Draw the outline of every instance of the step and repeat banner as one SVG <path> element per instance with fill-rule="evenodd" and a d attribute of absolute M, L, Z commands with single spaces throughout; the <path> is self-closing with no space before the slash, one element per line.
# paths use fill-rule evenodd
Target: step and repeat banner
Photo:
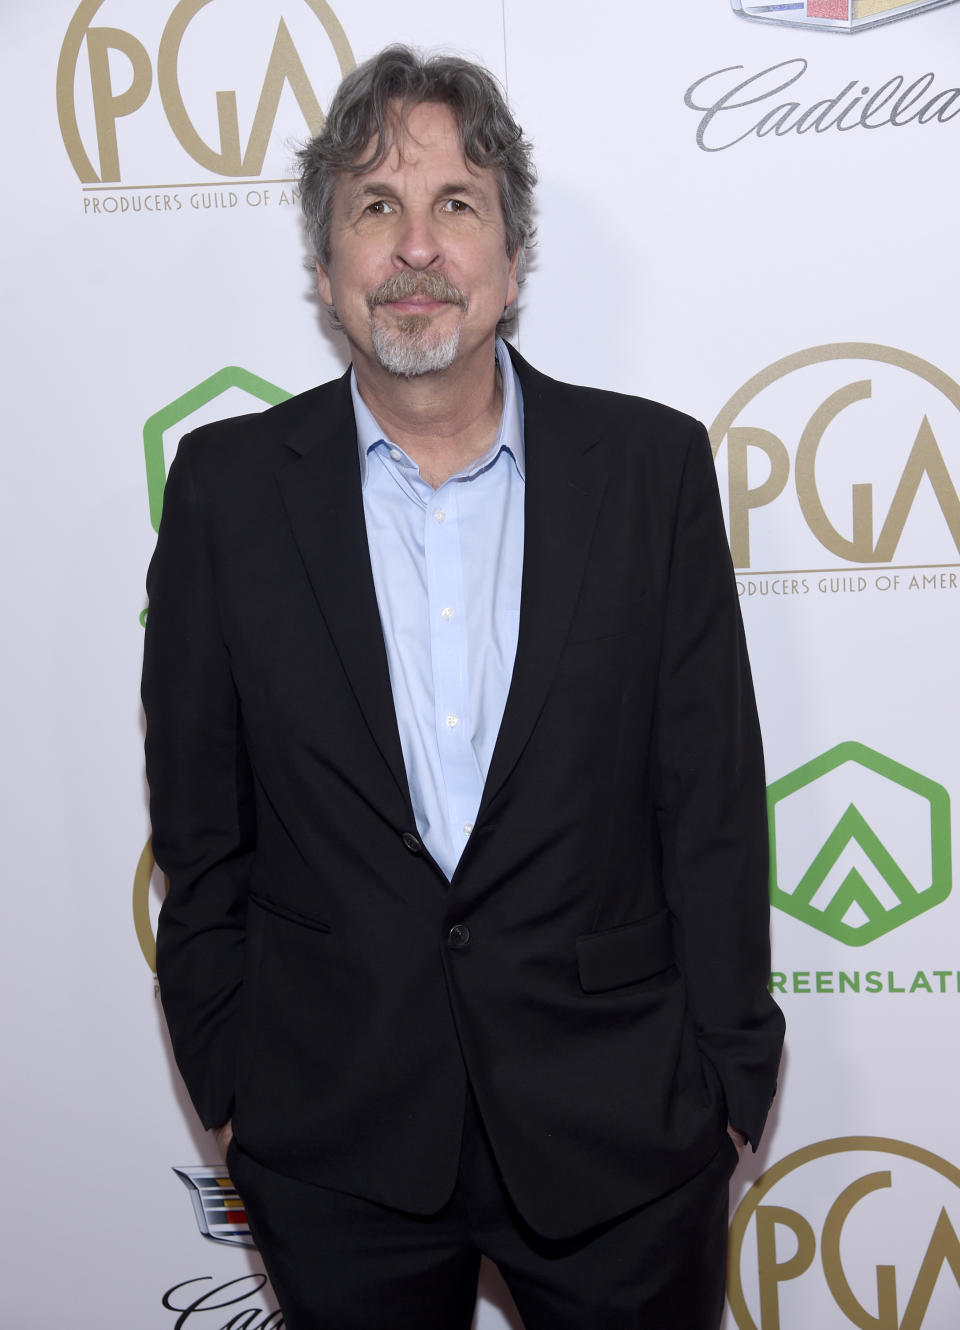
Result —
<path fill-rule="evenodd" d="M 210 1139 L 197 1128 L 172 1066 L 153 979 L 154 927 L 163 887 L 149 851 L 138 686 L 148 565 L 168 467 L 182 433 L 207 419 L 259 409 L 342 372 L 346 358 L 313 294 L 290 162 L 347 70 L 394 39 L 475 56 L 498 75 L 536 148 L 540 174 L 538 237 L 516 335 L 525 357 L 554 376 L 661 399 L 698 415 L 710 428 L 756 680 L 768 760 L 774 989 L 789 1019 L 780 1095 L 759 1153 L 742 1164 L 732 1187 L 728 1330 L 956 1330 L 960 1323 L 960 1133 L 957 1129 L 960 893 L 953 891 L 954 800 L 959 797 L 960 341 L 957 330 L 957 162 L 960 155 L 960 4 L 945 0 L 648 0 L 484 0 L 448 7 L 418 0 L 6 0 L 0 18 L 3 63 L 6 423 L 3 468 L 6 909 L 0 959 L 4 1017 L 3 1250 L 0 1321 L 5 1330 L 112 1327 L 128 1330 L 276 1330 L 282 1323 L 246 1229 L 244 1211 Z M 476 1328 L 518 1327 L 506 1290 L 488 1268 Z"/>

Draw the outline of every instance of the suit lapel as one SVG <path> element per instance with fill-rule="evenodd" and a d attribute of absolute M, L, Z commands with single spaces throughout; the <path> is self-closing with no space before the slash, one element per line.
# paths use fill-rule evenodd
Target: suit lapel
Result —
<path fill-rule="evenodd" d="M 519 633 L 512 679 L 478 814 L 481 818 L 513 769 L 529 739 L 551 684 L 582 582 L 584 568 L 607 477 L 601 450 L 596 447 L 598 432 L 568 388 L 535 371 L 511 348 L 523 395 L 526 474 L 524 550 Z"/>
<path fill-rule="evenodd" d="M 361 492 L 357 444 L 348 373 L 332 387 L 321 409 L 312 412 L 286 442 L 299 457 L 278 473 L 278 483 L 291 527 L 321 611 L 367 725 L 401 793 L 411 825 L 413 818 L 369 554 Z"/>
<path fill-rule="evenodd" d="M 518 644 L 511 683 L 478 814 L 481 818 L 514 768 L 527 743 L 548 692 L 577 599 L 606 478 L 597 432 L 568 389 L 533 370 L 510 348 L 523 393 L 526 470 L 524 553 Z M 278 482 L 289 520 L 317 601 L 371 734 L 393 776 L 411 821 L 412 812 L 368 550 L 348 371 L 285 442 L 299 456 L 279 473 Z"/>

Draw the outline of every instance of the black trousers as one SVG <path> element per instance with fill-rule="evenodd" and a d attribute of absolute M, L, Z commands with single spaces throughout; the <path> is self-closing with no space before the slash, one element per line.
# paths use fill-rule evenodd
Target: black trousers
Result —
<path fill-rule="evenodd" d="M 565 1240 L 546 1240 L 527 1227 L 508 1197 L 472 1097 L 468 1096 L 459 1177 L 453 1196 L 441 1212 L 429 1217 L 415 1216 L 334 1191 L 300 1183 L 263 1167 L 234 1142 L 228 1154 L 229 1171 L 244 1201 L 249 1222 L 289 1330 L 469 1330 L 475 1307 L 480 1256 L 485 1254 L 500 1268 L 527 1330 L 718 1330 L 724 1301 L 729 1178 L 737 1162 L 737 1149 L 726 1135 L 707 1167 L 674 1191 L 590 1231 Z"/>

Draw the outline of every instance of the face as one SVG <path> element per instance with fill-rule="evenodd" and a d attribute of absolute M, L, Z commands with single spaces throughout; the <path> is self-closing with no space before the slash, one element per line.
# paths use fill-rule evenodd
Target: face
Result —
<path fill-rule="evenodd" d="M 506 306 L 517 298 L 517 256 L 508 257 L 496 175 L 493 170 L 473 168 L 463 156 L 453 115 L 446 106 L 426 102 L 409 110 L 406 127 L 380 166 L 362 175 L 342 174 L 335 187 L 328 263 L 318 267 L 318 292 L 325 303 L 334 307 L 353 350 L 354 358 L 407 377 L 444 369 L 457 360 L 490 363 L 496 326 Z"/>

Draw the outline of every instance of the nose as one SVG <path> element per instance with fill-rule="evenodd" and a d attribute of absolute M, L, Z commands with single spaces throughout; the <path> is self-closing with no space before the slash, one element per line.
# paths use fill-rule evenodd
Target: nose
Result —
<path fill-rule="evenodd" d="M 442 250 L 437 224 L 430 209 L 407 209 L 395 237 L 394 262 L 397 267 L 420 271 L 441 266 Z"/>

